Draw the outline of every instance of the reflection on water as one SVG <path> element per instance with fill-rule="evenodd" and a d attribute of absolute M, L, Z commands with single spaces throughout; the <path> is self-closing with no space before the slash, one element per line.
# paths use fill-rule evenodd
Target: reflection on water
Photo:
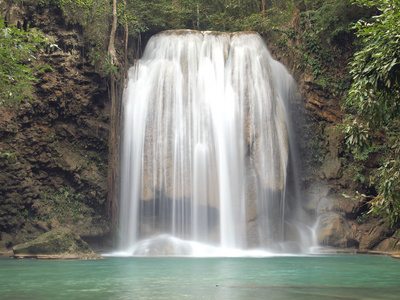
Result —
<path fill-rule="evenodd" d="M 278 257 L 258 258 L 123 258 L 108 257 L 101 261 L 48 261 L 0 259 L 0 299 L 6 299 L 339 299 L 397 299 L 400 292 L 399 282 L 400 274 L 400 261 L 387 257 L 376 257 L 351 255 L 345 256 Z"/>

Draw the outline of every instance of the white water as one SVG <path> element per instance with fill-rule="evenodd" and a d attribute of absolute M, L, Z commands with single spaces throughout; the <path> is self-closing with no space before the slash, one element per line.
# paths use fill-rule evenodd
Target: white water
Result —
<path fill-rule="evenodd" d="M 260 36 L 255 33 L 222 33 L 181 30 L 161 33 L 151 38 L 142 57 L 134 68 L 129 69 L 129 79 L 123 101 L 124 122 L 121 167 L 120 224 L 120 237 L 119 250 L 130 255 L 197 255 L 237 253 L 249 249 L 261 249 L 265 252 L 302 252 L 312 246 L 312 230 L 300 219 L 298 197 L 295 191 L 288 197 L 287 176 L 291 135 L 287 107 L 296 88 L 294 80 L 281 64 L 273 60 Z"/>

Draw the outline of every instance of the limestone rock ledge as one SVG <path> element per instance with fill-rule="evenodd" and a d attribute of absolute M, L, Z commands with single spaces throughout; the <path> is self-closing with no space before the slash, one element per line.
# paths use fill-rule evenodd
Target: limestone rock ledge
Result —
<path fill-rule="evenodd" d="M 13 253 L 12 257 L 17 258 L 55 259 L 91 260 L 102 259 L 102 256 L 94 252 L 85 241 L 84 241 L 76 234 L 69 229 L 63 228 L 59 228 L 48 232 L 29 242 L 17 245 L 13 247 Z"/>
<path fill-rule="evenodd" d="M 392 257 L 393 258 L 400 259 L 400 252 L 396 252 L 391 255 Z"/>

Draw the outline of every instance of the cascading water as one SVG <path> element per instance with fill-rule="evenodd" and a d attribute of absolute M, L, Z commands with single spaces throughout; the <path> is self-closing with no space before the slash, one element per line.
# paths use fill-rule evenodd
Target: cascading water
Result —
<path fill-rule="evenodd" d="M 136 65 L 129 70 L 129 81 L 124 94 L 123 109 L 124 114 L 120 206 L 120 250 L 135 255 L 174 255 L 215 253 L 216 249 L 224 249 L 222 255 L 228 250 L 263 249 L 271 251 L 294 251 L 293 247 L 288 250 L 284 245 L 296 245 L 296 252 L 310 245 L 309 233 L 300 229 L 298 197 L 294 196 L 288 197 L 287 172 L 290 159 L 291 130 L 288 118 L 287 107 L 296 88 L 294 80 L 280 63 L 272 59 L 261 37 L 256 32 L 228 33 L 180 30 L 163 32 L 151 38 L 142 57 Z"/>

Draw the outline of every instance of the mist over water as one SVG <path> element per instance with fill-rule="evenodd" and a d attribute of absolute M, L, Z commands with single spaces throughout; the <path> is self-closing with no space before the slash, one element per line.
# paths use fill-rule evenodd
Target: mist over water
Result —
<path fill-rule="evenodd" d="M 152 37 L 146 47 L 143 57 L 129 71 L 129 78 L 123 100 L 123 141 L 121 165 L 121 180 L 119 230 L 119 251 L 128 255 L 204 255 L 235 256 L 251 249 L 268 253 L 307 252 L 315 244 L 311 227 L 302 209 L 296 183 L 293 142 L 288 106 L 297 91 L 295 81 L 282 64 L 272 59 L 261 37 L 253 32 L 226 33 L 180 30 L 164 32 Z"/>

